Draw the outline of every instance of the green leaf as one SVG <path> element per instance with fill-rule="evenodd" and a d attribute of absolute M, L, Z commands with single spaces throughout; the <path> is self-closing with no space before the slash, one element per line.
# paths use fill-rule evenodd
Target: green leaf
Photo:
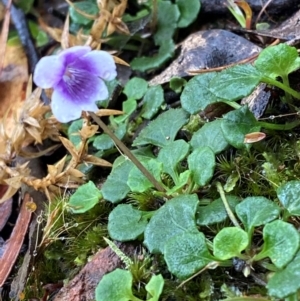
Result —
<path fill-rule="evenodd" d="M 137 102 L 135 99 L 131 98 L 128 99 L 122 103 L 122 111 L 125 113 L 122 115 L 120 115 L 116 117 L 114 117 L 114 121 L 118 124 L 122 123 L 123 122 L 130 117 L 131 114 L 136 110 L 137 106 Z"/>
<path fill-rule="evenodd" d="M 227 213 L 222 200 L 221 198 L 218 198 L 206 206 L 199 206 L 198 208 L 196 217 L 197 217 L 196 221 L 198 225 L 203 226 L 207 226 L 213 224 L 224 222 L 228 217 Z M 229 206 L 233 213 L 235 212 L 235 206 L 239 203 L 240 199 L 236 196 L 226 195 L 226 198 L 229 204 Z"/>
<path fill-rule="evenodd" d="M 254 64 L 256 68 L 260 71 L 265 75 L 269 77 L 275 78 L 278 76 L 285 77 L 290 73 L 300 68 L 300 60 L 299 55 L 296 48 L 287 45 L 283 43 L 275 46 L 271 46 L 264 49 L 259 55 L 257 59 Z"/>
<path fill-rule="evenodd" d="M 133 167 L 134 166 L 132 162 L 128 160 L 123 161 L 121 164 L 114 168 L 101 188 L 103 196 L 104 199 L 113 203 L 117 203 L 124 199 L 130 190 L 129 185 L 128 187 L 127 182 L 128 176 L 130 171 Z"/>
<path fill-rule="evenodd" d="M 147 219 L 144 217 L 142 212 L 132 207 L 132 205 L 125 204 L 121 204 L 114 208 L 109 215 L 108 226 L 108 230 L 109 234 L 112 239 L 124 242 L 125 241 L 129 241 L 137 239 L 144 232 L 145 228 L 148 223 Z"/>
<path fill-rule="evenodd" d="M 127 82 L 124 88 L 123 92 L 127 97 L 129 99 L 135 99 L 137 100 L 142 98 L 145 94 L 148 88 L 148 82 L 145 80 L 141 78 L 137 77 L 133 77 Z"/>
<path fill-rule="evenodd" d="M 163 290 L 164 282 L 164 281 L 163 277 L 159 274 L 160 275 L 153 275 L 148 283 L 145 287 L 146 291 L 148 292 L 147 301 L 159 301 L 159 298 Z"/>
<path fill-rule="evenodd" d="M 224 191 L 228 193 L 232 191 L 236 186 L 236 185 L 240 179 L 240 174 L 237 172 L 232 173 L 229 177 L 228 177 L 224 186 Z"/>
<path fill-rule="evenodd" d="M 239 257 L 241 252 L 247 248 L 249 240 L 248 235 L 245 231 L 239 228 L 235 227 L 226 227 L 221 230 L 215 237 L 213 241 L 213 253 L 218 259 L 222 260 L 226 260 L 235 257 Z"/>
<path fill-rule="evenodd" d="M 114 143 L 110 136 L 106 134 L 101 134 L 96 137 L 93 143 L 93 146 L 98 150 L 106 150 L 110 149 L 114 147 Z M 127 124 L 120 124 L 114 133 L 118 139 L 119 138 L 121 141 L 122 139 L 126 133 L 127 128 L 126 125 Z"/>
<path fill-rule="evenodd" d="M 178 163 L 184 159 L 187 155 L 189 151 L 189 144 L 187 143 L 183 140 L 176 140 L 161 149 L 158 155 L 157 160 L 161 162 L 163 165 L 163 171 L 171 176 L 173 180 L 176 185 L 179 184 L 178 172 L 177 167 Z"/>
<path fill-rule="evenodd" d="M 293 225 L 286 222 L 280 220 L 276 220 L 266 225 L 263 230 L 263 235 L 264 243 L 262 251 L 254 257 L 254 260 L 260 260 L 266 257 L 270 257 L 274 265 L 278 268 L 282 268 L 290 262 L 293 258 L 299 248 L 299 233 Z"/>
<path fill-rule="evenodd" d="M 79 119 L 72 122 L 67 131 L 69 140 L 72 142 L 75 147 L 76 147 L 80 144 L 81 140 L 81 138 L 79 134 L 79 132 L 82 128 L 83 124 L 83 119 Z"/>
<path fill-rule="evenodd" d="M 143 100 L 142 117 L 148 119 L 150 119 L 157 113 L 164 101 L 164 93 L 162 88 L 161 85 L 156 85 L 158 86 L 153 86 L 149 87 L 145 95 L 144 96 Z"/>
<path fill-rule="evenodd" d="M 133 60 L 130 65 L 133 70 L 144 72 L 153 69 L 160 67 L 163 64 L 174 55 L 175 45 L 172 39 L 169 40 L 165 41 L 165 43 L 161 45 L 159 49 L 157 54 L 151 57 L 140 57 L 133 59 Z"/>
<path fill-rule="evenodd" d="M 198 203 L 198 199 L 196 195 L 181 195 L 170 200 L 164 205 L 157 210 L 153 216 L 148 224 L 144 233 L 145 238 L 144 243 L 150 251 L 152 253 L 164 253 L 165 245 L 169 239 L 177 235 L 190 232 L 195 233 L 199 233 L 195 223 L 195 214 L 197 207 Z"/>
<path fill-rule="evenodd" d="M 87 18 L 75 10 L 75 8 L 87 14 L 97 16 L 99 12 L 98 5 L 97 7 L 96 2 L 87 1 L 83 1 L 81 2 L 77 2 L 73 4 L 76 7 L 70 6 L 69 11 L 71 20 L 75 23 L 86 25 L 90 24 L 94 21 L 92 20 Z"/>
<path fill-rule="evenodd" d="M 152 183 L 145 176 L 136 166 L 134 166 L 129 173 L 127 184 L 132 192 L 140 192 L 140 193 L 144 192 L 150 188 L 154 187 Z M 141 162 L 144 166 L 154 177 L 158 182 L 161 182 L 160 177 L 160 176 L 162 169 L 162 163 L 157 161 L 156 159 L 152 159 L 145 161 L 141 161 Z"/>
<path fill-rule="evenodd" d="M 215 259 L 209 252 L 206 245 L 205 241 L 205 237 L 203 233 L 197 232 L 199 233 L 184 233 L 180 235 L 177 235 L 170 239 L 168 241 L 165 246 L 164 258 L 166 262 L 170 272 L 180 279 L 185 279 L 189 277 L 197 272 Z"/>
<path fill-rule="evenodd" d="M 92 181 L 89 181 L 88 183 L 81 185 L 71 197 L 68 203 L 70 210 L 74 213 L 83 213 L 89 210 L 95 206 L 99 201 L 102 197 L 101 191 L 98 189 Z"/>
<path fill-rule="evenodd" d="M 188 163 L 189 169 L 192 173 L 192 177 L 195 183 L 201 186 L 204 186 L 209 182 L 213 175 L 216 163 L 215 160 L 215 155 L 213 151 L 212 151 L 210 147 L 199 147 L 194 150 L 188 157 Z"/>
<path fill-rule="evenodd" d="M 157 14 L 157 25 L 156 23 L 157 28 L 156 32 L 154 35 L 154 40 L 156 45 L 162 45 L 167 41 L 172 39 L 174 33 L 177 26 L 177 22 L 179 18 L 180 14 L 178 7 L 178 6 L 167 1 L 160 1 L 159 3 L 158 1 Z"/>
<path fill-rule="evenodd" d="M 178 191 L 187 184 L 190 179 L 191 175 L 191 174 L 190 170 L 187 170 L 183 172 L 179 175 L 178 182 L 172 188 L 167 190 L 167 195 L 174 195 L 172 194 Z"/>
<path fill-rule="evenodd" d="M 97 301 L 134 301 L 141 300 L 135 297 L 132 292 L 132 282 L 133 278 L 130 272 L 125 270 L 117 269 L 103 276 L 96 288 L 95 295 Z"/>
<path fill-rule="evenodd" d="M 222 120 L 221 127 L 225 138 L 229 144 L 239 149 L 245 147 L 244 138 L 246 134 L 253 132 L 257 132 L 261 129 L 256 119 L 252 113 L 247 106 L 244 106 L 239 109 L 232 111 L 226 114 Z"/>
<path fill-rule="evenodd" d="M 180 13 L 180 17 L 178 23 L 178 27 L 181 28 L 186 27 L 192 23 L 197 17 L 198 14 L 200 10 L 200 1 L 198 0 L 187 0 L 189 1 L 183 0 L 176 0 L 176 3 L 179 9 Z"/>
<path fill-rule="evenodd" d="M 286 183 L 281 185 L 277 190 L 277 195 L 281 203 L 286 210 L 288 210 L 289 214 L 299 216 L 300 214 L 300 193 L 299 195 L 300 187 L 300 181 L 294 180 L 295 181 L 290 181 Z"/>
<path fill-rule="evenodd" d="M 170 79 L 169 85 L 172 90 L 177 93 L 180 93 L 184 87 L 187 82 L 184 78 L 174 77 Z"/>
<path fill-rule="evenodd" d="M 194 77 L 186 84 L 182 93 L 180 97 L 182 108 L 191 114 L 195 114 L 204 109 L 210 104 L 215 103 L 222 100 L 222 98 L 215 95 L 209 88 L 209 84 L 212 80 L 218 73 L 213 72 L 211 73 L 207 73 L 198 75 Z"/>
<path fill-rule="evenodd" d="M 209 87 L 210 91 L 218 97 L 230 101 L 235 101 L 249 95 L 253 91 L 260 81 L 262 76 L 252 65 L 248 64 L 249 65 L 237 65 L 231 68 L 226 69 L 215 76 L 209 83 Z"/>
<path fill-rule="evenodd" d="M 238 217 L 243 223 L 247 232 L 252 231 L 254 227 L 260 226 L 266 224 L 271 221 L 275 219 L 279 216 L 280 212 L 280 207 L 275 203 L 262 196 L 256 197 L 248 197 L 238 204 L 235 209 Z"/>
<path fill-rule="evenodd" d="M 38 24 L 32 21 L 29 21 L 28 23 L 30 31 L 30 32 L 32 36 L 36 41 L 36 46 L 39 47 L 43 46 L 49 42 L 49 39 L 47 33 L 43 31 L 39 28 Z"/>
<path fill-rule="evenodd" d="M 182 109 L 170 109 L 160 115 L 153 121 L 148 124 L 140 133 L 138 137 L 134 140 L 133 145 L 134 146 L 149 144 L 151 144 L 162 147 L 174 141 L 176 135 L 179 130 L 184 125 L 188 122 L 188 114 Z"/>
<path fill-rule="evenodd" d="M 21 0 L 17 1 L 17 4 L 18 8 L 22 9 L 25 12 L 23 13 L 28 13 L 31 9 L 33 5 L 34 1 L 35 0 Z"/>
<path fill-rule="evenodd" d="M 192 138 L 190 142 L 192 146 L 194 149 L 200 147 L 210 147 L 215 154 L 217 154 L 221 152 L 227 148 L 228 147 L 228 143 L 224 136 L 221 126 L 222 120 L 217 120 L 210 122 L 203 125 L 198 131 L 194 133 Z"/>
<path fill-rule="evenodd" d="M 298 252 L 292 261 L 282 270 L 275 272 L 269 281 L 267 285 L 268 292 L 270 296 L 273 296 L 277 298 L 282 299 L 297 292 L 300 288 L 300 250 Z"/>

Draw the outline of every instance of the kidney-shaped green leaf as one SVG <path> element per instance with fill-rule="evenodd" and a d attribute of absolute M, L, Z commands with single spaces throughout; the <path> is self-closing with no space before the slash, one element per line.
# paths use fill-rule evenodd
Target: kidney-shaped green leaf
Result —
<path fill-rule="evenodd" d="M 280 207 L 278 205 L 264 197 L 260 196 L 256 197 L 248 197 L 238 204 L 235 209 L 237 214 L 239 218 L 244 224 L 245 228 L 249 233 L 253 228 L 258 226 L 263 225 L 275 219 L 279 216 L 280 211 Z"/>
<path fill-rule="evenodd" d="M 146 290 L 151 297 L 146 299 L 148 300 L 146 301 L 159 301 L 159 298 L 163 290 L 164 282 L 164 281 L 163 277 L 159 274 L 160 275 L 153 275 L 150 280 L 145 287 L 146 289 Z"/>
<path fill-rule="evenodd" d="M 149 181 L 149 179 L 135 166 L 134 166 L 129 173 L 128 179 L 127 183 L 130 188 L 131 191 L 136 192 L 144 192 L 150 188 L 153 187 L 153 183 Z M 154 159 L 149 159 L 151 160 L 140 161 L 143 165 L 153 176 L 159 183 L 160 181 L 160 176 L 162 169 L 162 163 Z"/>
<path fill-rule="evenodd" d="M 295 215 L 299 216 L 300 214 L 300 181 L 294 180 L 295 181 L 290 181 L 280 186 L 277 190 L 277 195 L 281 203 L 284 207 L 291 215 Z"/>
<path fill-rule="evenodd" d="M 144 231 L 148 222 L 144 217 L 142 212 L 132 207 L 132 205 L 126 204 L 122 204 L 114 208 L 109 215 L 108 224 L 108 231 L 111 238 L 120 241 L 128 241 L 137 239 Z"/>
<path fill-rule="evenodd" d="M 123 93 L 127 96 L 128 99 L 140 99 L 143 97 L 147 90 L 148 86 L 148 82 L 145 80 L 141 78 L 136 77 L 132 77 L 125 85 Z"/>
<path fill-rule="evenodd" d="M 161 149 L 159 153 L 157 158 L 159 162 L 163 163 L 163 171 L 171 176 L 176 184 L 179 184 L 177 165 L 180 161 L 181 161 L 187 156 L 189 149 L 189 144 L 183 140 L 176 140 Z"/>
<path fill-rule="evenodd" d="M 164 205 L 160 208 L 157 211 L 153 216 L 148 224 L 144 233 L 145 238 L 144 242 L 148 249 L 153 253 L 164 253 L 165 244 L 172 237 L 183 233 L 194 232 L 199 233 L 195 223 L 195 215 L 198 203 L 198 199 L 196 195 L 181 195 L 170 200 Z"/>
<path fill-rule="evenodd" d="M 201 74 L 191 79 L 185 86 L 180 98 L 182 107 L 184 109 L 188 112 L 192 114 L 198 113 L 200 110 L 204 110 L 208 105 L 222 100 L 222 98 L 218 97 L 211 92 L 208 86 L 210 81 L 216 76 L 216 73 L 204 73 L 206 74 Z"/>
<path fill-rule="evenodd" d="M 251 94 L 260 81 L 261 79 L 261 74 L 250 64 L 245 65 L 237 65 L 231 68 L 226 69 L 215 76 L 209 83 L 209 90 L 216 96 L 220 98 L 225 99 L 229 101 L 235 101 L 240 99 Z"/>
<path fill-rule="evenodd" d="M 133 295 L 132 290 L 132 282 L 133 278 L 130 272 L 125 270 L 117 269 L 112 272 L 105 275 L 103 277 L 97 286 L 95 293 L 96 301 L 122 301 L 137 300 Z"/>
<path fill-rule="evenodd" d="M 246 134 L 253 132 L 257 132 L 260 130 L 260 126 L 258 124 L 256 119 L 252 113 L 247 106 L 244 106 L 239 109 L 232 111 L 226 114 L 222 120 L 221 127 L 225 138 L 229 144 L 239 149 L 245 147 L 244 139 Z"/>
<path fill-rule="evenodd" d="M 226 260 L 235 257 L 239 257 L 240 253 L 247 247 L 249 242 L 248 235 L 245 231 L 239 228 L 235 227 L 226 227 L 221 230 L 215 237 L 213 241 L 213 252 L 214 256 L 221 260 Z"/>
<path fill-rule="evenodd" d="M 266 225 L 263 230 L 263 235 L 264 243 L 262 251 L 254 257 L 254 260 L 258 260 L 262 259 L 266 257 L 270 257 L 274 265 L 279 268 L 282 268 L 292 260 L 295 254 L 299 248 L 299 233 L 293 225 L 286 222 L 280 220 L 276 220 Z"/>
<path fill-rule="evenodd" d="M 299 55 L 296 48 L 288 45 L 284 43 L 279 43 L 281 44 L 275 46 L 267 47 L 260 53 L 257 59 L 254 64 L 256 68 L 262 72 L 265 75 L 269 77 L 275 78 L 278 76 L 286 76 L 290 73 L 300 68 L 300 60 Z"/>
<path fill-rule="evenodd" d="M 194 150 L 188 157 L 188 163 L 189 169 L 192 173 L 192 177 L 195 183 L 201 186 L 205 186 L 209 181 L 212 178 L 216 163 L 215 160 L 215 155 L 213 151 L 212 151 L 210 147 L 199 147 Z"/>
<path fill-rule="evenodd" d="M 298 252 L 292 261 L 282 270 L 276 272 L 268 282 L 267 287 L 269 295 L 283 300 L 287 296 L 294 294 L 300 289 L 300 250 Z"/>
<path fill-rule="evenodd" d="M 156 86 L 153 86 L 149 87 L 143 98 L 143 102 L 142 115 L 143 118 L 150 119 L 157 113 L 161 105 L 163 104 L 164 100 L 164 92 L 160 84 Z"/>
<path fill-rule="evenodd" d="M 196 217 L 197 217 L 196 221 L 198 225 L 205 225 L 205 226 L 225 221 L 228 216 L 228 215 L 224 206 L 224 204 L 221 198 L 219 198 L 210 203 L 209 205 L 205 206 L 199 206 L 197 212 Z M 226 195 L 226 198 L 230 208 L 233 212 L 235 212 L 235 208 L 237 204 L 238 204 L 240 199 L 236 196 Z"/>
<path fill-rule="evenodd" d="M 111 173 L 103 185 L 101 189 L 103 194 L 104 199 L 105 199 L 113 203 L 117 203 L 121 201 L 127 194 L 130 190 L 129 185 L 128 187 L 127 182 L 128 176 L 130 171 L 133 167 L 134 166 L 132 162 L 128 160 L 125 160 L 113 169 Z"/>
<path fill-rule="evenodd" d="M 102 196 L 101 192 L 95 185 L 92 181 L 89 181 L 88 183 L 81 185 L 71 197 L 68 203 L 72 212 L 75 213 L 83 213 L 89 210 L 95 206 L 99 201 L 99 199 L 103 197 Z"/>
<path fill-rule="evenodd" d="M 188 114 L 182 109 L 171 109 L 158 116 L 155 120 L 151 122 L 141 131 L 139 135 L 134 141 L 133 146 L 143 145 L 147 144 L 151 144 L 162 147 L 168 144 L 173 141 L 179 129 L 188 122 Z"/>
<path fill-rule="evenodd" d="M 166 243 L 164 257 L 170 272 L 180 279 L 185 279 L 192 275 L 204 267 L 210 262 L 214 261 L 215 259 L 209 252 L 206 245 L 204 233 L 197 232 L 199 233 L 185 233 L 176 236 L 172 238 Z"/>
<path fill-rule="evenodd" d="M 183 28 L 181 27 L 186 27 L 195 20 L 199 12 L 200 8 L 200 1 L 198 0 L 188 0 L 190 1 L 182 0 L 176 0 L 176 3 L 179 9 L 180 13 L 180 17 L 178 23 L 178 27 Z"/>
<path fill-rule="evenodd" d="M 194 149 L 198 147 L 206 147 L 204 146 L 210 147 L 215 154 L 217 154 L 224 150 L 228 147 L 228 143 L 224 136 L 221 126 L 222 120 L 219 119 L 205 124 L 196 132 L 194 133 L 192 138 L 191 140 L 191 144 Z"/>

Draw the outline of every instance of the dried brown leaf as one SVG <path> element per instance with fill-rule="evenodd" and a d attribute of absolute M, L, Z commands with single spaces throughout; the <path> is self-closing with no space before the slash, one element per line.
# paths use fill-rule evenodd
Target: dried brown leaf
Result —
<path fill-rule="evenodd" d="M 34 118 L 30 116 L 27 116 L 24 120 L 23 118 L 23 123 L 30 125 L 34 127 L 40 128 L 40 125 L 38 121 Z"/>
<path fill-rule="evenodd" d="M 8 188 L 13 188 L 17 190 L 21 187 L 23 177 L 24 177 L 23 175 L 20 175 L 10 178 L 4 180 L 4 182 L 10 187 Z"/>
<path fill-rule="evenodd" d="M 80 135 L 83 140 L 87 140 L 88 138 L 92 137 L 97 133 L 99 126 L 97 125 L 87 125 L 83 127 L 79 132 Z"/>
<path fill-rule="evenodd" d="M 70 175 L 77 178 L 82 178 L 86 175 L 85 174 L 78 170 L 73 168 L 69 168 L 68 171 L 68 175 Z"/>
<path fill-rule="evenodd" d="M 73 158 L 73 159 L 78 161 L 79 159 L 79 157 L 78 152 L 73 144 L 67 139 L 63 137 L 59 137 L 60 140 L 64 146 L 66 148 Z"/>
<path fill-rule="evenodd" d="M 94 165 L 108 167 L 112 167 L 112 164 L 109 162 L 103 159 L 96 157 L 92 155 L 86 155 L 83 157 L 83 161 L 86 163 L 89 163 Z"/>
<path fill-rule="evenodd" d="M 110 109 L 101 109 L 95 113 L 96 115 L 100 117 L 105 116 L 120 115 L 124 114 L 124 112 L 122 111 Z"/>

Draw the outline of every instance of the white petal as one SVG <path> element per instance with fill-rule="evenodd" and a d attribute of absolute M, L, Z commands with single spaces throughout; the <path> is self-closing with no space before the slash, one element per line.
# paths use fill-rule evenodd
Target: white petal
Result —
<path fill-rule="evenodd" d="M 53 55 L 55 56 L 50 56 L 44 57 L 40 60 L 36 66 L 34 73 L 33 78 L 34 83 L 38 86 L 45 89 L 54 87 L 61 79 L 64 73 L 65 69 L 63 62 L 57 55 Z"/>

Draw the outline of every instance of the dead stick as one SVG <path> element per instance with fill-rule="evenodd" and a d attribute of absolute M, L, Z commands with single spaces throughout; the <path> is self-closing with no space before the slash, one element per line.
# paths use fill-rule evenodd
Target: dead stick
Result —
<path fill-rule="evenodd" d="M 21 209 L 15 226 L 11 235 L 4 245 L 4 252 L 0 260 L 0 287 L 2 287 L 6 280 L 12 268 L 13 267 L 18 256 L 30 221 L 32 213 L 32 211 L 27 207 L 29 202 L 32 202 L 30 195 L 26 193 L 22 203 Z"/>
<path fill-rule="evenodd" d="M 106 134 L 108 134 L 115 143 L 124 153 L 132 162 L 147 178 L 154 186 L 158 191 L 164 192 L 165 190 L 162 186 L 154 177 L 140 162 L 133 154 L 125 145 L 122 141 L 117 138 L 114 134 L 105 124 L 95 113 L 91 112 L 89 112 L 90 115 Z"/>

